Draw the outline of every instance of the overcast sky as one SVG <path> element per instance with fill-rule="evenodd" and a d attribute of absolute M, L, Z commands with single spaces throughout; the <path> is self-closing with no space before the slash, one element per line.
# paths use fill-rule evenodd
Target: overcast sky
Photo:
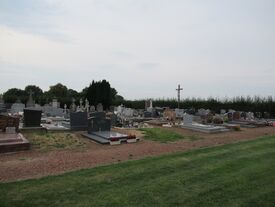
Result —
<path fill-rule="evenodd" d="M 0 94 L 13 87 L 22 88 L 29 84 L 39 85 L 44 90 L 48 90 L 49 86 L 60 82 L 68 87 L 79 91 L 88 85 L 93 80 L 107 79 L 126 99 L 176 97 L 176 88 L 179 83 L 183 88 L 182 97 L 230 97 L 238 95 L 275 95 L 275 0 L 119 0 L 0 0 Z"/>

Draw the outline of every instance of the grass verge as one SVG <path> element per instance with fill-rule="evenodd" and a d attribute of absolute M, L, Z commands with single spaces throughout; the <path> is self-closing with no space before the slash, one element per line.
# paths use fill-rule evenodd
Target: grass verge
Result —
<path fill-rule="evenodd" d="M 69 173 L 63 175 L 10 183 L 0 184 L 0 206 L 10 207 L 37 206 L 43 207 L 56 206 L 76 207 L 95 206 L 150 206 L 164 207 L 169 206 L 207 206 L 211 207 L 220 206 L 262 206 L 274 206 L 275 198 L 275 136 L 262 138 L 257 140 L 232 144 L 211 148 L 199 149 L 186 152 L 133 161 Z"/>

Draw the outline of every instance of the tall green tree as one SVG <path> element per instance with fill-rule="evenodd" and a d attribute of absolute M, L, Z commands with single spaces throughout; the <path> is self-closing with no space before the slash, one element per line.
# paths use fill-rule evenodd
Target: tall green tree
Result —
<path fill-rule="evenodd" d="M 113 92 L 109 82 L 105 80 L 104 80 L 96 82 L 94 81 L 93 81 L 88 88 L 84 88 L 82 92 L 85 98 L 87 98 L 90 103 L 91 104 L 96 106 L 98 103 L 102 103 L 105 109 L 108 109 L 110 106 L 112 102 L 112 91 L 113 93 L 115 92 L 113 89 Z"/>
<path fill-rule="evenodd" d="M 16 88 L 12 88 L 10 89 L 3 94 L 3 98 L 6 103 L 13 103 L 17 101 L 18 100 L 22 101 L 23 103 L 27 103 L 26 102 L 28 98 L 28 95 L 25 90 L 20 89 Z"/>

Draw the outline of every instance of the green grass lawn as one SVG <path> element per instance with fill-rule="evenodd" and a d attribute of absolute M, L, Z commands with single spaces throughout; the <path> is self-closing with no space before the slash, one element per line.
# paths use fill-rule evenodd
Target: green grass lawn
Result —
<path fill-rule="evenodd" d="M 191 141 L 197 140 L 200 139 L 199 137 L 195 136 L 184 136 L 176 132 L 174 132 L 170 130 L 162 128 L 142 128 L 144 129 L 140 129 L 144 134 L 144 138 L 150 140 L 157 141 L 165 143 L 166 142 L 171 142 L 179 140 L 184 139 Z"/>
<path fill-rule="evenodd" d="M 86 143 L 74 134 L 69 132 L 36 132 L 32 133 L 24 133 L 24 136 L 30 141 L 32 149 L 38 150 L 41 151 L 47 151 L 65 149 L 82 149 L 86 147 Z"/>
<path fill-rule="evenodd" d="M 157 207 L 176 206 L 212 206 L 225 207 L 229 206 L 266 207 L 275 205 L 275 136 L 251 141 L 210 148 L 196 150 L 140 160 L 127 162 L 69 173 L 59 176 L 53 176 L 44 178 L 4 184 L 0 184 L 0 206 L 10 207 L 33 206 L 45 207 L 58 206 L 74 207 L 95 206 L 139 206 Z"/>

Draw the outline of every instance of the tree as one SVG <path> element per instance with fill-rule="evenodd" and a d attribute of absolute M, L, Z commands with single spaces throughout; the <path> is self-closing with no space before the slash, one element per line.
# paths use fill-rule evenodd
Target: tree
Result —
<path fill-rule="evenodd" d="M 111 104 L 112 101 L 111 92 L 112 94 L 111 89 L 109 82 L 105 80 L 104 80 L 96 82 L 94 81 L 93 81 L 88 88 L 84 88 L 82 92 L 84 96 L 84 97 L 88 99 L 89 103 L 96 106 L 98 103 L 102 103 L 105 109 L 109 108 Z M 114 90 L 113 93 L 115 92 Z"/>
<path fill-rule="evenodd" d="M 53 86 L 50 86 L 50 88 L 48 92 L 47 93 L 48 98 L 53 99 L 51 98 L 56 98 L 58 99 L 62 98 L 67 97 L 68 90 L 66 86 L 61 84 L 62 83 L 59 83 Z"/>
<path fill-rule="evenodd" d="M 6 103 L 13 103 L 17 101 L 18 99 L 24 103 L 26 103 L 28 96 L 28 94 L 23 90 L 16 88 L 12 88 L 10 89 L 4 93 L 3 98 Z"/>

